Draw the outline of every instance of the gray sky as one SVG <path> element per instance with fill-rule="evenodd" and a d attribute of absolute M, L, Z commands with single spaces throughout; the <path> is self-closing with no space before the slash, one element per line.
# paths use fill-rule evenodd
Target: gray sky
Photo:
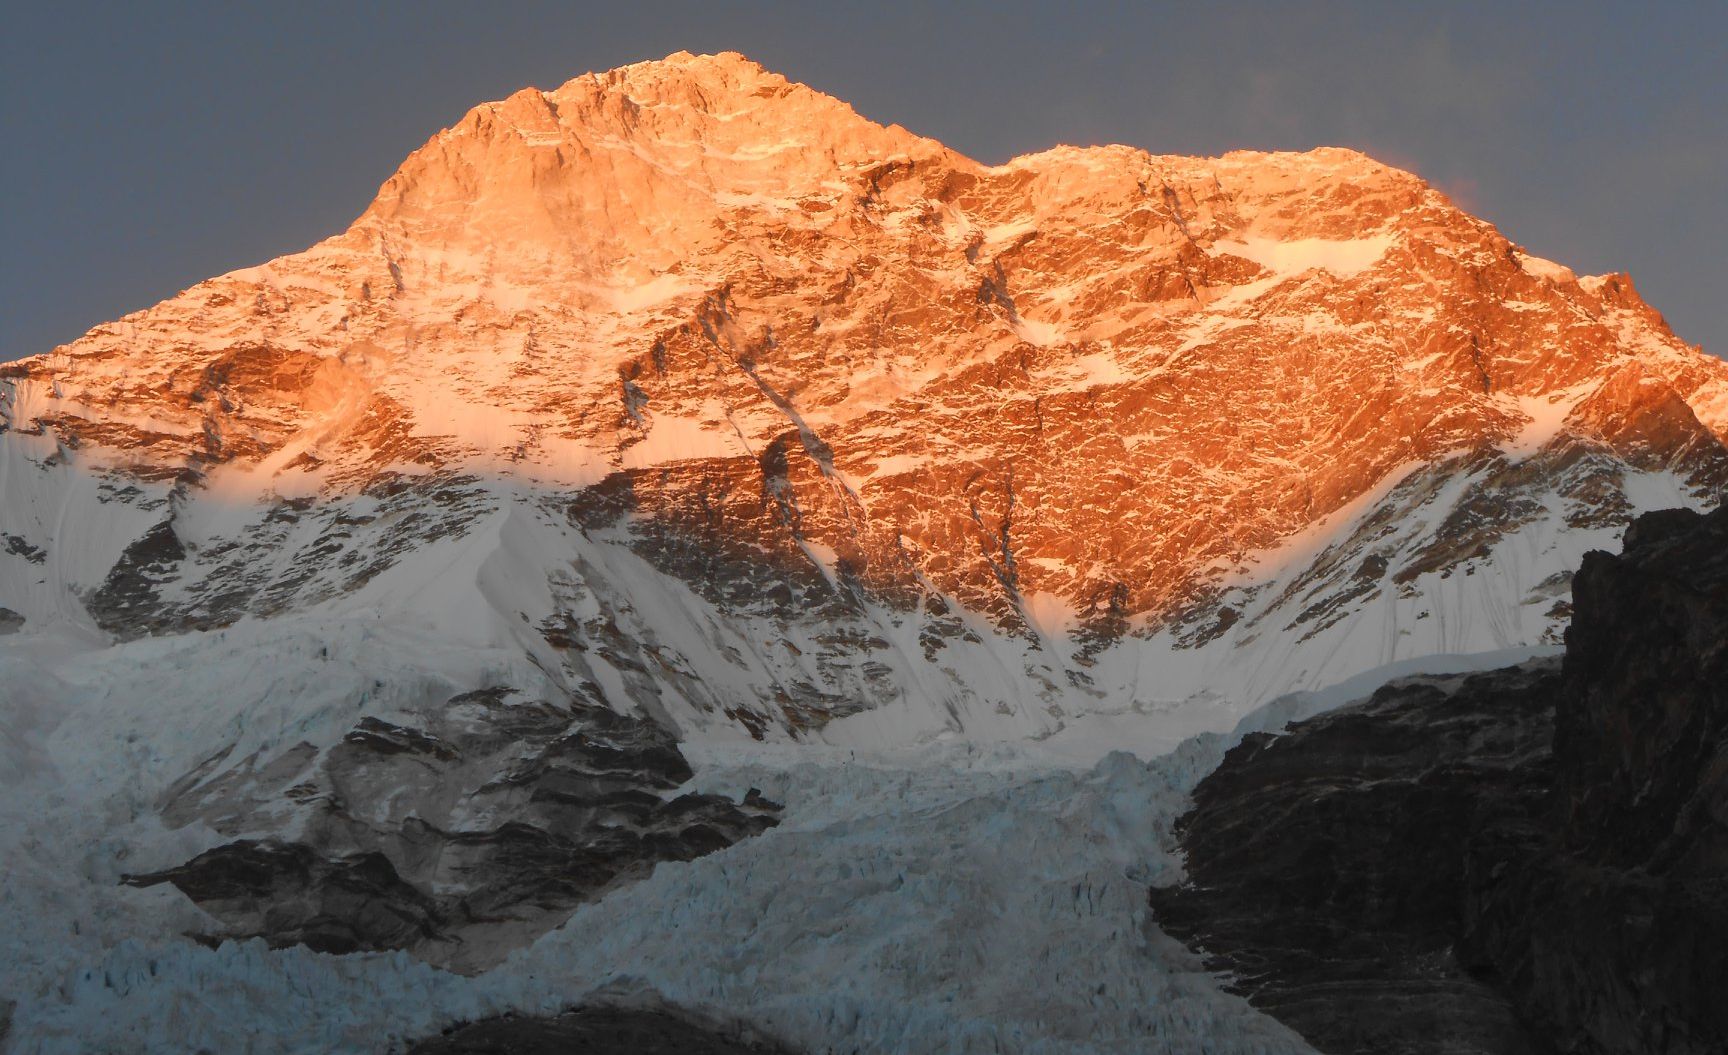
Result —
<path fill-rule="evenodd" d="M 886 122 L 897 122 L 989 163 L 1056 144 L 1121 142 L 1168 154 L 1349 145 L 1424 175 L 1533 252 L 1589 273 L 1624 269 L 1685 339 L 1728 354 L 1728 299 L 1722 253 L 1728 234 L 1728 3 L 1449 5 L 1298 3 L 1094 5 L 797 5 L 629 2 L 600 5 L 512 3 L 54 4 L 0 0 L 0 360 L 41 351 L 211 275 L 300 249 L 346 226 L 406 154 L 475 103 L 677 50 L 736 50 Z"/>

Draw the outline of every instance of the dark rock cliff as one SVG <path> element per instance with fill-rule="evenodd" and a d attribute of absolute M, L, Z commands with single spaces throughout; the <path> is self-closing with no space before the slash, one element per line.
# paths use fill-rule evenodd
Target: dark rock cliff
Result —
<path fill-rule="evenodd" d="M 591 1007 L 549 1016 L 502 1016 L 452 1028 L 440 1036 L 422 1040 L 411 1047 L 407 1055 L 789 1055 L 789 1050 L 736 1025 L 711 1023 L 674 1009 L 662 1007 L 632 1008 Z"/>
<path fill-rule="evenodd" d="M 1728 852 L 1728 507 L 1706 516 L 1679 510 L 1646 515 L 1627 533 L 1623 555 L 1589 554 L 1574 581 L 1575 617 L 1569 630 L 1553 745 L 1556 776 L 1553 808 L 1531 850 L 1522 857 L 1472 854 L 1464 947 L 1498 972 L 1528 1021 L 1564 1052 L 1706 1052 L 1728 1051 Z"/>
<path fill-rule="evenodd" d="M 1575 614 L 1562 666 L 1538 663 L 1479 675 L 1411 680 L 1386 687 L 1369 700 L 1292 726 L 1284 736 L 1250 735 L 1195 791 L 1195 807 L 1180 824 L 1190 874 L 1186 885 L 1151 892 L 1161 927 L 1204 952 L 1252 1002 L 1295 1027 L 1323 1051 L 1376 1053 L 1667 1052 L 1689 1055 L 1728 1048 L 1728 854 L 1728 509 L 1707 515 L 1675 510 L 1643 517 L 1627 535 L 1623 555 L 1590 554 L 1574 581 Z"/>

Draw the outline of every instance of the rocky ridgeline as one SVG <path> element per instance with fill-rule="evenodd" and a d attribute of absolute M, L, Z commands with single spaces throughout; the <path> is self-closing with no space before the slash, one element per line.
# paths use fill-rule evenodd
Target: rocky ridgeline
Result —
<path fill-rule="evenodd" d="M 1282 735 L 1251 734 L 1198 787 L 1180 830 L 1188 861 L 1187 885 L 1151 893 L 1159 926 L 1206 952 L 1252 1002 L 1290 1024 L 1326 1052 L 1496 1053 L 1563 1052 L 1704 1054 L 1728 1047 L 1728 848 L 1728 509 L 1705 516 L 1681 510 L 1646 515 L 1627 534 L 1622 555 L 1589 554 L 1574 583 L 1575 610 L 1563 662 L 1388 686 L 1363 703 L 1293 725 Z"/>

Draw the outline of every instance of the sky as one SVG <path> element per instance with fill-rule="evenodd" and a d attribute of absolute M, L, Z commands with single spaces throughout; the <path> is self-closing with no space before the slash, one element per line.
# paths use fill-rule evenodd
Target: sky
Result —
<path fill-rule="evenodd" d="M 675 51 L 736 51 L 851 104 L 868 118 L 901 124 L 990 164 L 1057 144 L 1124 143 L 1167 155 L 1346 145 L 1419 173 L 1532 252 L 1588 273 L 1625 270 L 1683 338 L 1728 355 L 1728 61 L 1728 3 L 1410 4 L 1388 3 L 964 4 L 490 3 L 109 4 L 0 2 L 0 360 L 37 353 L 208 277 L 301 249 L 346 227 L 408 152 L 480 102 Z"/>

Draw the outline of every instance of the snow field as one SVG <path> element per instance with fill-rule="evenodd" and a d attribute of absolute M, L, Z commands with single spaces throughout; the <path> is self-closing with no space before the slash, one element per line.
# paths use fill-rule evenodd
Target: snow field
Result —
<path fill-rule="evenodd" d="M 3 924 L 8 943 L 34 952 L 5 969 L 4 992 L 16 1001 L 14 1050 L 23 1053 L 202 1049 L 227 1052 L 383 1052 L 454 1021 L 508 1010 L 553 1011 L 598 994 L 654 992 L 684 1007 L 744 1019 L 810 1052 L 1136 1052 L 1154 1049 L 1255 1053 L 1308 1051 L 1297 1037 L 1222 990 L 1190 954 L 1161 935 L 1148 919 L 1145 886 L 1180 874 L 1169 831 L 1193 782 L 1216 762 L 1225 739 L 1212 735 L 1150 764 L 1118 752 L 1088 770 L 1054 767 L 1027 749 L 950 745 L 888 756 L 819 748 L 715 747 L 699 760 L 698 787 L 733 794 L 753 785 L 789 805 L 783 827 L 693 863 L 662 865 L 646 880 L 581 909 L 564 925 L 482 977 L 441 973 L 400 954 L 338 957 L 231 942 L 213 951 L 174 935 L 199 915 L 169 890 L 136 891 L 111 885 L 126 840 L 103 839 L 80 860 L 50 860 L 71 845 L 12 815 L 5 829 L 7 858 L 28 855 L 33 864 L 11 874 Z"/>

